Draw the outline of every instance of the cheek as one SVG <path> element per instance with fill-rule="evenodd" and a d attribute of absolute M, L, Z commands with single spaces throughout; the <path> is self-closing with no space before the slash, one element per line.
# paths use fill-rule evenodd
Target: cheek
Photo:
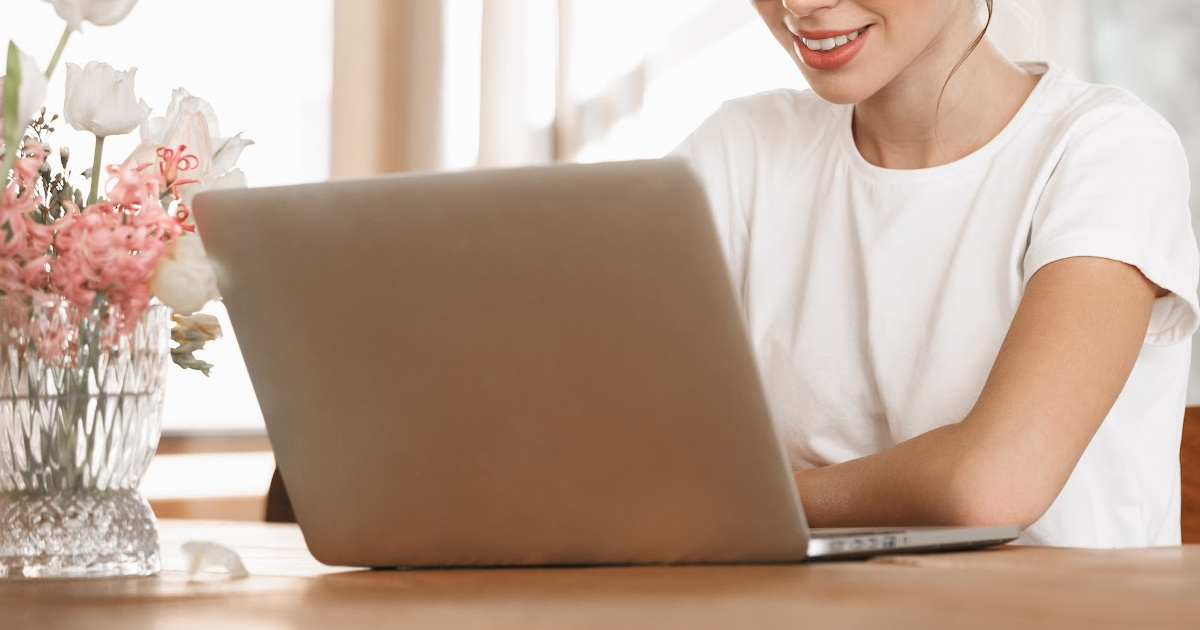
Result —
<path fill-rule="evenodd" d="M 888 42 L 891 49 L 916 53 L 939 44 L 939 40 L 950 36 L 951 25 L 956 22 L 956 17 L 971 13 L 977 0 L 913 0 L 909 2 L 895 3 L 902 10 L 893 10 L 894 15 L 888 21 Z"/>
<path fill-rule="evenodd" d="M 938 31 L 936 22 L 927 19 L 926 15 L 913 15 L 911 20 L 889 20 L 874 34 L 872 55 L 872 65 L 876 65 L 881 70 L 886 68 L 889 73 L 898 72 L 912 63 L 933 43 Z"/>
<path fill-rule="evenodd" d="M 751 3 L 759 14 L 766 27 L 783 48 L 794 58 L 798 58 L 793 45 L 793 36 L 784 23 L 784 9 L 782 3 L 778 0 L 751 0 Z"/>
<path fill-rule="evenodd" d="M 781 28 L 777 29 L 772 29 L 774 35 L 776 39 L 789 55 L 798 60 L 798 56 L 795 50 L 794 43 L 794 37 L 792 33 L 785 28 Z"/>

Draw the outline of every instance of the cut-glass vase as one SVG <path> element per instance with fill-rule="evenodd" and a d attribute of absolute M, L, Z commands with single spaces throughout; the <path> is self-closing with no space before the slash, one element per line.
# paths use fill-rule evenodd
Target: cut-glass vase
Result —
<path fill-rule="evenodd" d="M 158 444 L 169 352 L 169 308 L 153 303 L 138 322 L 125 322 L 102 299 L 85 309 L 58 300 L 22 301 L 0 298 L 0 578 L 69 578 L 152 575 L 160 570 L 157 524 L 152 510 L 137 488 Z"/>

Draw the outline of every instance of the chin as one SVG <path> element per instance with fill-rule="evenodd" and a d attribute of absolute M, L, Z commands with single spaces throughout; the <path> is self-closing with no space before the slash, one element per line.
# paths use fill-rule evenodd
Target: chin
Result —
<path fill-rule="evenodd" d="M 857 104 L 867 99 L 879 90 L 873 86 L 864 85 L 864 81 L 856 80 L 852 77 L 810 76 L 810 72 L 804 71 L 805 77 L 812 90 L 825 101 L 836 104 Z"/>
<path fill-rule="evenodd" d="M 858 104 L 872 97 L 896 77 L 890 73 L 895 66 L 887 60 L 877 59 L 878 55 L 869 49 L 859 52 L 856 57 L 840 67 L 830 70 L 818 70 L 805 63 L 794 41 L 788 40 L 789 55 L 812 90 L 825 101 L 836 104 L 847 105 Z"/>
<path fill-rule="evenodd" d="M 816 94 L 824 100 L 831 103 L 838 104 L 857 104 L 865 100 L 870 94 L 865 94 L 861 91 L 853 89 L 848 86 L 834 84 L 826 84 L 810 83 L 810 86 Z"/>

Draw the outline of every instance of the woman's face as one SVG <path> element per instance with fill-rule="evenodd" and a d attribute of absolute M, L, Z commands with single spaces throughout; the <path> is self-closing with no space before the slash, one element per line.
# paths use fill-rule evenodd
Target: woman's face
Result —
<path fill-rule="evenodd" d="M 940 88 L 948 72 L 979 33 L 975 0 L 751 0 L 761 17 L 800 68 L 810 86 L 825 100 L 837 103 L 860 103 L 902 77 L 920 78 L 923 72 Z"/>

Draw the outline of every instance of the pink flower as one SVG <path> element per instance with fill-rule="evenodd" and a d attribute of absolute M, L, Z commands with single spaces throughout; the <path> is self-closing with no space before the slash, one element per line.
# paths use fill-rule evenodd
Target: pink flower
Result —
<path fill-rule="evenodd" d="M 48 252 L 53 238 L 53 229 L 36 221 L 33 214 L 38 208 L 38 200 L 33 187 L 44 154 L 38 143 L 29 143 L 25 145 L 26 156 L 16 160 L 13 170 L 13 178 L 0 195 L 0 280 L 0 291 L 6 294 L 29 295 L 40 293 L 46 289 Z"/>
<path fill-rule="evenodd" d="M 166 184 L 161 175 L 153 172 L 152 163 L 145 163 L 140 165 L 111 165 L 106 168 L 110 178 L 107 185 L 106 197 L 109 202 L 119 206 L 133 207 L 152 204 L 156 202 Z"/>
<path fill-rule="evenodd" d="M 159 197 L 163 184 L 161 176 L 152 169 L 111 166 L 108 198 L 76 213 L 70 213 L 53 224 L 53 246 L 56 256 L 48 261 L 48 287 L 78 307 L 86 308 L 102 293 L 113 310 L 121 315 L 120 327 L 134 327 L 151 300 L 149 283 L 158 261 L 183 233 L 183 226 L 162 207 Z"/>
<path fill-rule="evenodd" d="M 50 300 L 64 300 L 62 307 L 76 319 L 83 317 L 100 295 L 106 300 L 117 332 L 130 332 L 141 319 L 152 298 L 150 283 L 160 259 L 169 253 L 185 231 L 183 221 L 171 215 L 160 201 L 168 187 L 161 173 L 149 163 L 138 166 L 109 166 L 108 198 L 81 210 L 68 203 L 66 215 L 49 225 L 38 223 L 39 201 L 35 184 L 44 155 L 39 144 L 26 147 L 27 156 L 16 161 L 12 180 L 0 196 L 0 292 L 9 297 L 3 302 L 28 304 Z M 62 355 L 63 337 L 54 331 L 36 331 L 40 351 Z M 70 320 L 55 325 L 71 329 Z"/>

